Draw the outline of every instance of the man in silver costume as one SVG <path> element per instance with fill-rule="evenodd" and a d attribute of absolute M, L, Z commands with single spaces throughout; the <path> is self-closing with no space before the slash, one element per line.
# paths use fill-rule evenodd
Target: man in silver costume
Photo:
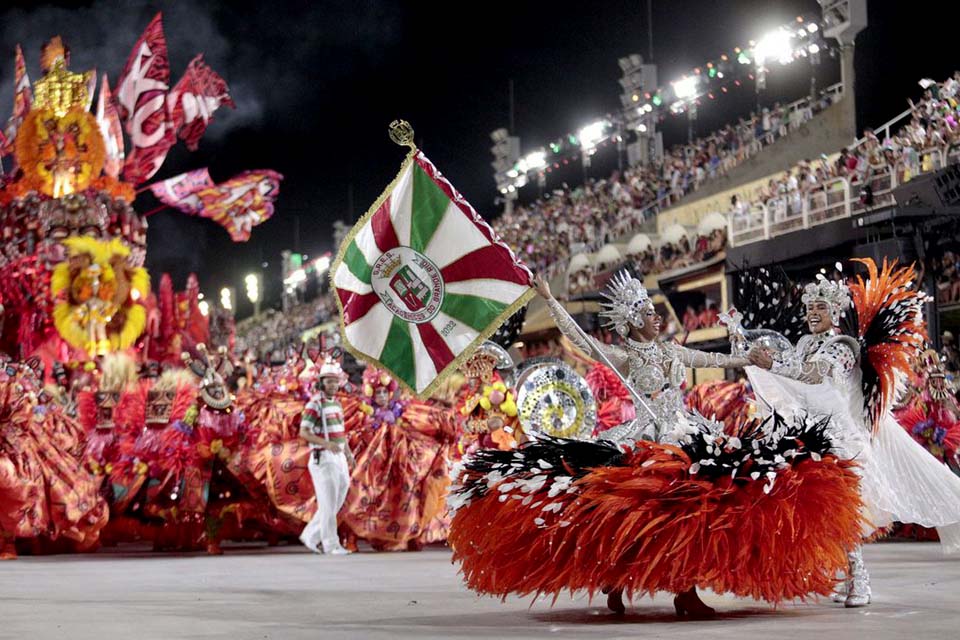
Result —
<path fill-rule="evenodd" d="M 840 335 L 836 328 L 842 312 L 850 306 L 849 290 L 844 284 L 830 281 L 820 276 L 817 281 L 806 286 L 801 300 L 806 305 L 806 322 L 811 333 L 802 337 L 793 350 L 774 359 L 769 351 L 757 349 L 748 354 L 751 364 L 779 375 L 808 384 L 819 384 L 826 381 L 837 387 L 846 387 L 854 384 L 854 372 L 859 354 L 859 344 L 850 337 Z M 861 545 L 848 554 L 849 569 L 844 583 L 837 590 L 832 599 L 851 608 L 866 606 L 870 601 L 871 594 L 868 574 L 863 562 Z M 865 448 L 869 433 L 865 430 L 842 434 L 833 433 L 834 442 L 844 457 L 854 458 Z"/>

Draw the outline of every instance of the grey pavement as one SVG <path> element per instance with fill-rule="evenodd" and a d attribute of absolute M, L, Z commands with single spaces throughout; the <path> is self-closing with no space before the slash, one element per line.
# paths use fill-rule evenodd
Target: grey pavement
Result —
<path fill-rule="evenodd" d="M 86 555 L 34 557 L 0 564 L 0 639 L 129 640 L 220 638 L 233 640 L 359 638 L 398 640 L 404 638 L 679 638 L 744 639 L 833 638 L 881 640 L 889 638 L 960 638 L 960 558 L 945 558 L 935 543 L 881 543 L 868 546 L 865 556 L 873 577 L 874 605 L 851 611 L 827 601 L 783 605 L 776 609 L 762 603 L 708 594 L 702 596 L 721 613 L 713 621 L 681 621 L 674 617 L 670 595 L 638 599 L 621 619 L 607 612 L 601 599 L 591 605 L 584 597 L 562 598 L 556 603 L 513 598 L 504 602 L 471 594 L 462 584 L 447 549 L 432 548 L 419 553 L 363 553 L 342 557 L 315 556 L 298 547 L 226 547 L 226 556 L 156 554 L 127 548 Z"/>

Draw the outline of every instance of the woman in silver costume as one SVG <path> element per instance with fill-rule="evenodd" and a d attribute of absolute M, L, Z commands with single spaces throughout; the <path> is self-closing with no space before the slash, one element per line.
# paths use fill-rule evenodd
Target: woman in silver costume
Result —
<path fill-rule="evenodd" d="M 588 354 L 603 354 L 650 409 L 653 415 L 642 407 L 637 407 L 637 418 L 604 432 L 603 438 L 617 442 L 629 442 L 641 439 L 670 443 L 679 412 L 689 417 L 684 407 L 681 386 L 686 376 L 686 368 L 742 368 L 750 364 L 749 358 L 700 351 L 658 340 L 662 319 L 657 313 L 646 289 L 640 281 L 621 271 L 612 278 L 600 314 L 606 325 L 612 327 L 622 339 L 621 346 L 602 344 L 584 333 L 553 295 L 547 282 L 540 278 L 535 281 L 536 290 L 544 298 L 559 329 L 579 349 Z"/>
<path fill-rule="evenodd" d="M 578 348 L 588 354 L 604 356 L 618 371 L 649 408 L 637 407 L 637 418 L 604 432 L 601 438 L 619 443 L 627 443 L 642 439 L 658 442 L 674 442 L 677 423 L 699 418 L 685 410 L 680 386 L 686 377 L 686 368 L 742 368 L 750 364 L 749 358 L 698 351 L 658 340 L 662 319 L 657 313 L 646 289 L 640 281 L 623 270 L 612 278 L 600 314 L 623 340 L 620 346 L 602 344 L 585 334 L 552 294 L 548 283 L 541 276 L 535 279 L 535 289 L 544 298 L 559 329 Z M 700 600 L 693 587 L 677 595 L 678 611 L 684 609 L 695 617 L 711 617 L 716 612 Z M 607 605 L 611 610 L 620 613 L 625 611 L 621 589 L 609 589 Z"/>

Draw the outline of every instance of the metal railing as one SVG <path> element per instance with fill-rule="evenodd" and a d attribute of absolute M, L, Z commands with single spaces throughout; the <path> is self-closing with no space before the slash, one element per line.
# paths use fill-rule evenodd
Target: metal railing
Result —
<path fill-rule="evenodd" d="M 929 148 L 918 152 L 914 159 L 899 162 L 892 167 L 885 166 L 881 169 L 868 169 L 862 178 L 852 181 L 846 177 L 834 178 L 809 190 L 793 192 L 728 213 L 728 242 L 731 247 L 741 246 L 859 214 L 868 210 L 895 205 L 894 189 L 918 175 L 940 170 L 947 165 L 960 162 L 960 149 Z"/>

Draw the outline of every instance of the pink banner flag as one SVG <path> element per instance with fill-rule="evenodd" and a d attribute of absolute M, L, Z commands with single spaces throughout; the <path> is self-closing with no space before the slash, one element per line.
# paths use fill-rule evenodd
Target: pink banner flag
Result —
<path fill-rule="evenodd" d="M 200 139 L 208 126 L 212 121 L 214 112 L 223 105 L 235 108 L 235 104 L 229 95 L 229 90 L 225 81 L 204 62 L 202 54 L 195 57 L 189 64 L 184 75 L 168 96 L 168 105 L 169 117 L 174 129 L 190 150 L 196 150 Z"/>
<path fill-rule="evenodd" d="M 96 117 L 105 145 L 105 152 L 104 172 L 114 178 L 118 178 L 124 162 L 124 144 L 119 114 L 109 84 L 108 78 L 105 73 L 102 79 L 100 92 L 98 98 Z"/>
<path fill-rule="evenodd" d="M 154 175 L 162 164 L 170 148 L 175 143 L 175 134 L 168 120 L 166 105 L 170 74 L 166 43 L 163 32 L 160 13 L 158 13 L 137 42 L 124 68 L 115 91 L 120 115 L 132 144 L 132 150 L 126 160 L 123 173 L 125 179 L 135 184 L 141 184 Z"/>
<path fill-rule="evenodd" d="M 194 215 L 200 213 L 202 206 L 199 198 L 195 193 L 201 190 L 215 187 L 207 168 L 201 168 L 150 185 L 150 190 L 160 201 L 169 206 Z"/>
<path fill-rule="evenodd" d="M 16 47 L 15 60 L 15 87 L 13 112 L 7 123 L 4 134 L 5 141 L 0 155 L 5 155 L 12 152 L 15 138 L 20 126 L 30 109 L 32 101 L 32 89 L 26 70 L 25 60 L 19 43 Z"/>

